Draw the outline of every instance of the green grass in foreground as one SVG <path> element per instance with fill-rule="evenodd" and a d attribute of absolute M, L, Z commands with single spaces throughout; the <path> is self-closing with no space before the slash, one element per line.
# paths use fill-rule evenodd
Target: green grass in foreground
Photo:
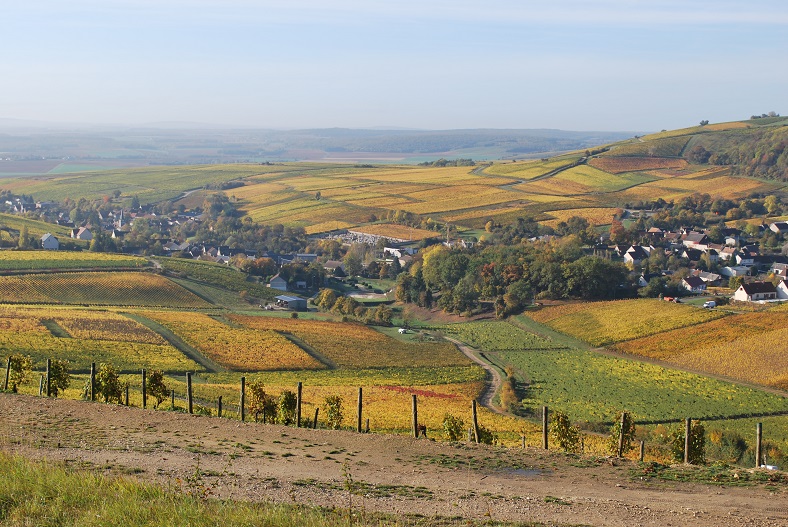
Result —
<path fill-rule="evenodd" d="M 108 477 L 90 472 L 42 462 L 35 462 L 0 452 L 0 526 L 33 525 L 84 526 L 121 526 L 126 527 L 172 525 L 187 525 L 193 527 L 223 525 L 264 525 L 268 527 L 289 527 L 295 525 L 307 527 L 366 525 L 402 525 L 432 527 L 455 525 L 515 525 L 506 523 L 412 516 L 396 517 L 371 513 L 361 510 L 330 510 L 298 505 L 264 503 L 258 504 L 197 498 L 201 491 L 199 471 L 185 483 L 183 488 L 167 490 L 126 477 Z"/>

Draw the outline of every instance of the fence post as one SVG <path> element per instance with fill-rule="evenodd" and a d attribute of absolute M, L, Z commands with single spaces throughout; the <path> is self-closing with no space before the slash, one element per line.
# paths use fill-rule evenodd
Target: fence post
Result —
<path fill-rule="evenodd" d="M 690 452 L 691 438 L 690 440 L 691 432 L 691 418 L 686 418 L 685 423 L 685 434 L 684 457 L 684 463 L 689 465 L 690 461 Z"/>
<path fill-rule="evenodd" d="M 757 423 L 756 428 L 756 443 L 755 454 L 756 452 L 755 467 L 760 468 L 762 461 L 762 423 Z"/>
<path fill-rule="evenodd" d="M 367 418 L 365 420 L 365 428 L 364 433 L 368 434 L 369 432 L 370 434 L 370 420 L 371 419 Z"/>
<path fill-rule="evenodd" d="M 95 402 L 95 390 L 96 382 L 95 384 L 96 374 L 96 366 L 95 362 L 91 363 L 90 376 L 90 400 Z"/>
<path fill-rule="evenodd" d="M 302 382 L 299 381 L 297 384 L 296 409 L 296 427 L 299 428 L 301 427 L 301 422 L 302 400 Z"/>
<path fill-rule="evenodd" d="M 242 422 L 245 421 L 245 377 L 241 377 L 240 382 L 241 380 L 240 393 L 240 417 Z"/>
<path fill-rule="evenodd" d="M 363 390 L 360 386 L 358 391 L 357 412 L 357 432 L 360 433 L 362 432 L 362 419 L 363 397 Z"/>
<path fill-rule="evenodd" d="M 218 396 L 217 407 L 217 415 L 218 417 L 222 417 L 222 395 Z"/>
<path fill-rule="evenodd" d="M 9 382 L 10 376 L 11 360 L 11 356 L 9 356 L 7 360 L 6 370 L 5 372 L 4 391 L 7 391 L 8 389 Z"/>
<path fill-rule="evenodd" d="M 40 376 L 39 387 L 39 397 L 41 397 L 43 396 L 44 384 L 44 375 L 42 375 Z"/>
<path fill-rule="evenodd" d="M 147 397 L 146 374 L 146 369 L 142 369 L 141 375 L 142 381 L 142 408 L 145 409 L 147 405 Z"/>
<path fill-rule="evenodd" d="M 641 439 L 640 443 L 639 458 L 640 462 L 644 462 L 645 450 L 645 441 Z"/>
<path fill-rule="evenodd" d="M 477 408 L 477 401 L 474 399 L 472 402 L 472 427 L 474 440 L 477 445 L 480 441 L 478 423 Z"/>
<path fill-rule="evenodd" d="M 46 369 L 46 396 L 49 397 L 51 396 L 51 358 L 47 358 Z"/>
<path fill-rule="evenodd" d="M 316 407 L 315 410 L 313 425 L 313 429 L 317 429 L 318 427 L 318 423 L 319 407 Z"/>
<path fill-rule="evenodd" d="M 173 389 L 171 389 L 171 394 L 170 392 L 171 400 L 171 408 L 169 409 L 174 410 L 175 408 L 175 390 Z"/>
<path fill-rule="evenodd" d="M 415 439 L 419 437 L 418 418 L 417 400 L 417 396 L 414 394 L 412 394 L 412 428 Z"/>
<path fill-rule="evenodd" d="M 627 415 L 626 412 L 622 412 L 620 423 L 620 427 L 618 440 L 617 457 L 621 458 L 623 456 L 624 446 L 624 434 L 626 423 L 626 419 Z"/>
<path fill-rule="evenodd" d="M 191 371 L 186 373 L 187 387 L 187 403 L 188 413 L 191 414 L 193 413 L 193 398 L 192 379 L 192 375 Z"/>
<path fill-rule="evenodd" d="M 129 407 L 129 386 L 127 382 L 125 385 L 125 396 L 124 403 L 125 401 L 125 406 Z"/>
<path fill-rule="evenodd" d="M 548 434 L 548 406 L 543 406 L 542 425 L 543 431 L 542 429 L 543 449 L 549 449 Z"/>

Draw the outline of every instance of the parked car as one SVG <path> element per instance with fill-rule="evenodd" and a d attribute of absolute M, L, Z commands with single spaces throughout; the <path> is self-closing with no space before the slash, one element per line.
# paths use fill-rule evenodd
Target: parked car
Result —
<path fill-rule="evenodd" d="M 706 301 L 703 305 L 704 308 L 715 308 L 717 304 L 716 303 L 715 301 Z"/>

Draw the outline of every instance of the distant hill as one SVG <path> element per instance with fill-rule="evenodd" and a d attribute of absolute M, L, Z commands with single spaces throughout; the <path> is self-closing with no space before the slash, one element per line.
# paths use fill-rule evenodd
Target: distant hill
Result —
<path fill-rule="evenodd" d="M 778 116 L 715 124 L 710 124 L 684 129 L 649 135 L 614 145 L 608 151 L 601 154 L 599 158 L 643 158 L 684 159 L 691 164 L 730 167 L 731 175 L 753 177 L 788 182 L 788 118 Z M 610 160 L 596 163 L 611 164 Z"/>

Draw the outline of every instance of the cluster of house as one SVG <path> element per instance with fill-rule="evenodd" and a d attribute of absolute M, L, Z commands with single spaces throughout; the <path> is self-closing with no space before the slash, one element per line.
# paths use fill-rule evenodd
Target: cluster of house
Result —
<path fill-rule="evenodd" d="M 745 236 L 740 230 L 733 228 L 723 229 L 724 243 L 714 243 L 710 241 L 708 233 L 689 229 L 681 229 L 677 232 L 667 231 L 654 227 L 646 233 L 653 243 L 646 245 L 615 246 L 612 251 L 622 258 L 625 263 L 633 267 L 638 265 L 657 251 L 662 251 L 665 257 L 673 256 L 688 260 L 692 269 L 690 275 L 682 280 L 681 284 L 689 293 L 702 293 L 710 286 L 720 285 L 732 277 L 752 276 L 764 271 L 783 280 L 777 286 L 769 282 L 751 282 L 740 287 L 734 296 L 734 300 L 752 301 L 788 299 L 784 283 L 788 266 L 788 257 L 778 254 L 761 254 L 758 244 L 746 244 Z M 705 256 L 708 262 L 719 266 L 719 273 L 707 272 L 694 267 Z M 776 222 L 762 226 L 780 234 L 788 234 L 788 222 Z M 652 278 L 669 274 L 669 270 L 658 273 L 643 273 L 639 279 L 639 285 L 645 287 Z"/>

